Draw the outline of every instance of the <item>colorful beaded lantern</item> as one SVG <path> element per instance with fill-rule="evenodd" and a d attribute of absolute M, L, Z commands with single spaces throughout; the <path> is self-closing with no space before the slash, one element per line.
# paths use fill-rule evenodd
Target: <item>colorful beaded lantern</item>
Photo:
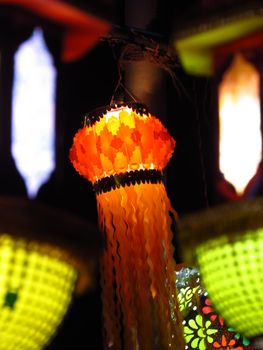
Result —
<path fill-rule="evenodd" d="M 181 311 L 184 318 L 183 322 L 184 328 L 184 334 L 186 342 L 186 349 L 213 350 L 221 349 L 222 350 L 229 350 L 233 349 L 240 350 L 251 350 L 252 348 L 249 340 L 243 337 L 232 328 L 227 326 L 223 318 L 215 312 L 207 293 L 201 283 L 199 273 L 196 268 L 191 268 L 183 267 L 176 273 L 179 305 Z"/>
<path fill-rule="evenodd" d="M 248 338 L 254 338 L 263 335 L 263 316 L 262 312 L 263 306 L 262 292 L 263 288 L 263 275 L 262 271 L 263 261 L 263 221 L 262 217 L 263 207 L 263 202 L 261 198 L 257 198 L 224 205 L 185 217 L 180 224 L 180 235 L 185 259 L 191 264 L 195 260 L 198 265 L 203 282 L 216 309 L 225 319 L 229 325 Z"/>
<path fill-rule="evenodd" d="M 158 119 L 149 114 L 144 106 L 137 104 L 130 105 L 117 105 L 100 110 L 85 118 L 84 127 L 77 132 L 70 154 L 70 158 L 76 170 L 93 183 L 96 194 L 100 226 L 105 235 L 105 247 L 101 262 L 102 268 L 102 288 L 105 340 L 105 348 L 123 349 L 180 349 L 184 347 L 180 315 L 176 295 L 171 225 L 175 214 L 168 199 L 162 179 L 162 172 L 173 152 L 175 142 Z"/>

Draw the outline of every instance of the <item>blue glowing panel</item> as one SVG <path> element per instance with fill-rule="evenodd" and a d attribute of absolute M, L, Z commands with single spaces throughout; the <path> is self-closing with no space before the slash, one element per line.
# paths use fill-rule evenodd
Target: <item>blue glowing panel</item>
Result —
<path fill-rule="evenodd" d="M 55 166 L 55 153 L 54 149 L 55 127 L 55 100 L 56 78 L 56 70 L 53 63 L 53 59 L 46 46 L 41 29 L 36 28 L 29 39 L 20 46 L 15 55 L 12 112 L 12 155 L 15 161 L 17 168 L 24 180 L 27 188 L 28 196 L 32 198 L 36 196 L 40 186 L 48 180 Z"/>

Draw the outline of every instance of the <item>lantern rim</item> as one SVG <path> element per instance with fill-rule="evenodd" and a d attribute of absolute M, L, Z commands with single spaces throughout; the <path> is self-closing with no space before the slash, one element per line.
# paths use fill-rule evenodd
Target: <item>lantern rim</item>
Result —
<path fill-rule="evenodd" d="M 35 200 L 29 200 L 24 198 L 14 197 L 8 197 L 0 196 L 0 229 L 1 235 L 7 234 L 16 239 L 20 239 L 28 242 L 28 246 L 37 246 L 39 252 L 58 258 L 68 263 L 77 269 L 78 273 L 78 279 L 76 285 L 76 293 L 83 293 L 90 283 L 92 278 L 92 272 L 95 267 L 94 259 L 98 257 L 102 247 L 102 240 L 98 228 L 85 220 L 63 210 L 46 205 Z"/>
<path fill-rule="evenodd" d="M 118 188 L 138 184 L 156 184 L 163 183 L 163 175 L 162 171 L 155 169 L 144 169 L 142 170 L 128 171 L 124 173 L 120 173 L 102 178 L 97 181 L 98 182 L 93 183 L 93 187 L 94 191 L 97 195 L 103 193 L 118 189 Z"/>
<path fill-rule="evenodd" d="M 215 206 L 215 207 L 189 214 L 180 219 L 178 223 L 178 230 L 179 238 L 184 257 L 187 263 L 195 264 L 194 252 L 197 246 L 208 241 L 221 236 L 227 236 L 230 243 L 237 241 L 237 236 L 240 238 L 250 230 L 255 230 L 263 227 L 263 198 L 259 197 L 257 198 L 242 200 L 235 202 L 227 203 Z"/>
<path fill-rule="evenodd" d="M 148 108 L 145 104 L 137 102 L 114 102 L 114 103 L 104 106 L 99 107 L 90 111 L 83 116 L 83 125 L 84 127 L 88 126 L 89 127 L 93 125 L 101 119 L 106 113 L 115 109 L 121 108 L 125 107 L 130 108 L 138 114 L 140 115 L 144 115 L 149 116 L 150 114 Z"/>

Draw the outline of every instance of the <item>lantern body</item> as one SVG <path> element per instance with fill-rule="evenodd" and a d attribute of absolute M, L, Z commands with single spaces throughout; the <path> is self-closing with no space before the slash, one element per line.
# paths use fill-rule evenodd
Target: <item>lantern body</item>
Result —
<path fill-rule="evenodd" d="M 102 273 L 101 277 L 103 305 L 105 349 L 154 349 L 183 348 L 184 344 L 181 329 L 181 323 L 176 294 L 171 226 L 174 219 L 174 213 L 162 182 L 162 170 L 172 154 L 175 142 L 158 119 L 150 115 L 145 108 L 139 105 L 117 106 L 100 111 L 86 119 L 85 126 L 76 134 L 70 156 L 75 169 L 93 183 L 96 193 L 100 226 L 104 235 L 105 247 L 101 262 Z"/>
<path fill-rule="evenodd" d="M 1 303 L 0 322 L 0 350 L 7 350 L 17 349 L 24 350 L 41 350 L 51 340 L 62 320 L 69 306 L 75 286 L 77 274 L 76 269 L 66 262 L 51 255 L 53 254 L 44 253 L 40 245 L 36 243 L 28 243 L 24 240 L 18 239 L 14 239 L 8 235 L 0 235 L 0 299 Z"/>
<path fill-rule="evenodd" d="M 94 184 L 104 178 L 133 171 L 146 170 L 162 170 L 165 166 L 172 155 L 175 142 L 158 119 L 148 114 L 147 110 L 144 106 L 138 105 L 132 107 L 126 106 L 111 108 L 98 109 L 84 121 L 85 127 L 79 130 L 75 136 L 73 146 L 70 152 L 70 158 L 76 170 Z"/>
<path fill-rule="evenodd" d="M 189 263 L 197 264 L 205 287 L 216 309 L 224 318 L 229 326 L 234 328 L 248 338 L 254 338 L 263 335 L 262 309 L 263 305 L 262 300 L 263 278 L 262 272 L 263 256 L 263 228 L 262 214 L 263 206 L 262 197 L 218 206 L 199 213 L 192 214 L 181 220 L 179 229 L 184 258 Z"/>
<path fill-rule="evenodd" d="M 263 275 L 262 271 L 263 257 L 262 251 L 263 243 L 263 230 L 261 228 L 255 231 L 248 231 L 240 235 L 236 234 L 229 237 L 226 235 L 210 240 L 200 245 L 196 251 L 197 259 L 204 282 L 210 294 L 211 298 L 219 311 L 223 315 L 230 325 L 246 336 L 252 338 L 263 334 L 263 321 L 262 314 L 263 302 L 262 298 L 263 282 Z"/>

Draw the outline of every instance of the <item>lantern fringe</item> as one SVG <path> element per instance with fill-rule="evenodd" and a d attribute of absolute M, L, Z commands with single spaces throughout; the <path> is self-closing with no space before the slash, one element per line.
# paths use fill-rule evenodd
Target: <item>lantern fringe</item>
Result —
<path fill-rule="evenodd" d="M 175 278 L 175 263 L 173 257 L 172 235 L 171 228 L 172 220 L 170 215 L 175 213 L 170 204 L 164 185 L 160 184 L 136 184 L 132 186 L 125 186 L 105 193 L 97 194 L 98 211 L 101 230 L 105 235 L 105 247 L 102 259 L 101 266 L 105 348 L 117 350 L 122 349 L 150 350 L 157 349 L 184 349 L 184 343 L 180 316 L 176 294 Z"/>

